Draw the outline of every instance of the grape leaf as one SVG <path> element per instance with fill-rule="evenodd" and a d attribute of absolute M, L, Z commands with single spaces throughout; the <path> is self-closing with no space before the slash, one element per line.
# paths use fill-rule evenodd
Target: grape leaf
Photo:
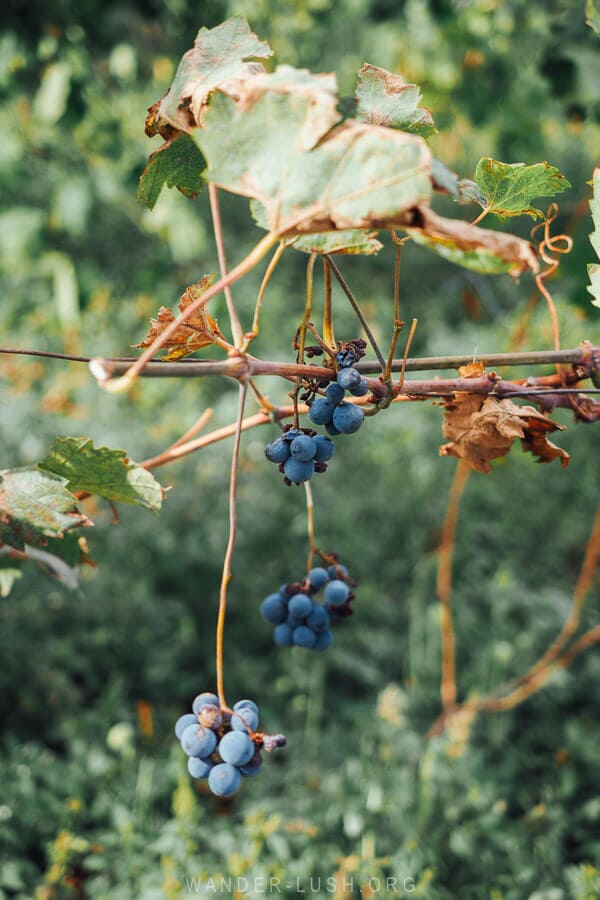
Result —
<path fill-rule="evenodd" d="M 360 120 L 369 124 L 386 126 L 414 133 L 426 137 L 437 132 L 430 111 L 418 106 L 421 91 L 417 85 L 406 83 L 400 75 L 395 75 L 382 68 L 366 63 L 359 69 L 356 96 L 358 102 L 356 117 Z"/>
<path fill-rule="evenodd" d="M 420 229 L 409 227 L 405 229 L 417 243 L 427 247 L 448 260 L 469 269 L 485 274 L 499 274 L 506 273 L 517 276 L 527 269 L 537 273 L 539 264 L 534 248 L 530 243 L 510 234 L 479 228 L 461 220 L 440 217 L 429 208 L 421 208 L 422 225 Z"/>
<path fill-rule="evenodd" d="M 600 10 L 597 5 L 596 0 L 587 0 L 585 11 L 587 25 L 594 30 L 600 36 Z"/>
<path fill-rule="evenodd" d="M 99 496 L 111 501 L 139 505 L 154 510 L 159 510 L 164 496 L 164 490 L 149 471 L 130 461 L 123 450 L 114 450 L 104 447 L 95 447 L 91 439 L 84 437 L 59 437 L 54 440 L 45 459 L 39 464 L 40 468 L 61 477 L 73 492 L 81 491 Z"/>
<path fill-rule="evenodd" d="M 600 168 L 595 168 L 592 181 L 593 187 L 593 192 L 590 202 L 590 209 L 594 226 L 594 230 L 590 235 L 590 241 L 595 252 L 600 260 Z M 588 274 L 590 281 L 590 285 L 586 288 L 593 298 L 592 305 L 600 307 L 600 263 L 594 263 L 587 266 Z"/>
<path fill-rule="evenodd" d="M 24 548 L 25 542 L 33 544 L 44 544 L 47 537 L 62 537 L 65 532 L 73 528 L 92 525 L 89 519 L 78 511 L 75 497 L 67 488 L 67 480 L 53 473 L 42 471 L 36 466 L 0 471 L 0 541 L 20 549 Z"/>
<path fill-rule="evenodd" d="M 200 309 L 179 326 L 175 332 L 163 346 L 171 349 L 164 359 L 168 361 L 182 358 L 206 346 L 213 344 L 223 337 L 216 322 L 204 307 Z M 133 346 L 139 348 L 149 347 L 176 318 L 173 312 L 165 307 L 160 307 L 156 318 L 152 318 L 150 328 L 143 341 Z M 200 281 L 186 289 L 179 302 L 178 307 L 180 314 L 203 293 L 207 290 L 214 281 L 215 275 L 204 275 Z"/>
<path fill-rule="evenodd" d="M 532 406 L 519 406 L 510 400 L 473 393 L 460 393 L 443 403 L 444 411 L 443 433 L 450 443 L 440 446 L 440 456 L 452 456 L 465 460 L 474 470 L 487 473 L 491 470 L 490 460 L 505 456 L 510 450 L 515 440 L 521 439 L 523 448 L 537 456 L 539 462 L 549 462 L 559 457 L 563 467 L 567 465 L 570 458 L 568 453 L 547 440 L 547 433 L 566 428 L 539 412 Z M 466 371 L 462 368 L 459 373 L 464 377 L 475 377 L 483 373 L 478 370 Z"/>
<path fill-rule="evenodd" d="M 299 237 L 288 244 L 295 249 L 307 253 L 334 254 L 354 254 L 373 255 L 379 252 L 383 246 L 376 238 L 376 232 L 360 230 L 344 230 L 328 232 L 316 233 Z M 250 205 L 252 215 L 258 225 L 263 228 L 268 230 L 268 222 L 266 210 L 259 201 L 253 200 Z"/>
<path fill-rule="evenodd" d="M 212 91 L 220 85 L 264 71 L 262 64 L 247 60 L 270 57 L 273 53 L 268 44 L 258 39 L 242 16 L 233 16 L 213 29 L 201 28 L 196 37 L 193 48 L 185 53 L 179 65 L 170 89 L 154 108 L 154 134 L 167 124 L 178 130 L 186 131 L 192 126 L 201 124 L 202 111 Z"/>
<path fill-rule="evenodd" d="M 168 140 L 150 155 L 147 165 L 140 178 L 137 196 L 150 210 L 154 208 L 163 186 L 175 187 L 186 196 L 194 200 L 206 183 L 202 174 L 205 168 L 204 158 L 191 138 L 185 134 L 179 134 Z"/>
<path fill-rule="evenodd" d="M 476 166 L 475 181 L 485 200 L 485 209 L 501 218 L 527 214 L 533 218 L 543 218 L 543 212 L 529 204 L 537 197 L 550 197 L 571 187 L 567 179 L 554 167 L 545 162 L 528 166 L 523 163 L 508 164 L 489 158 L 482 158 Z"/>

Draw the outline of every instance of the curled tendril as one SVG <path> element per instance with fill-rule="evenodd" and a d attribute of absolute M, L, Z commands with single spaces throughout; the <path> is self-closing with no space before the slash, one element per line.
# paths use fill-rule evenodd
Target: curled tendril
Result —
<path fill-rule="evenodd" d="M 558 215 L 558 206 L 553 202 L 549 207 L 544 221 L 533 227 L 530 233 L 531 238 L 534 242 L 536 233 L 543 229 L 542 239 L 537 244 L 537 250 L 542 261 L 546 264 L 546 268 L 535 276 L 536 286 L 546 301 L 550 314 L 552 322 L 554 342 L 554 350 L 560 350 L 560 336 L 558 320 L 552 296 L 544 284 L 544 280 L 551 276 L 558 268 L 560 261 L 559 256 L 570 252 L 573 245 L 572 238 L 565 234 L 551 235 L 550 228 Z"/>

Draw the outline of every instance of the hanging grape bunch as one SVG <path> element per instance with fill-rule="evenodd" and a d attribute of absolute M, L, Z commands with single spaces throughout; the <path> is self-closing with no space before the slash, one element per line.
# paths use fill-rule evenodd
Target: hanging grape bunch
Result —
<path fill-rule="evenodd" d="M 315 472 L 322 473 L 326 471 L 327 467 L 326 463 L 330 460 L 335 451 L 335 445 L 328 437 L 317 434 L 313 429 L 302 429 L 287 425 L 282 435 L 266 446 L 264 455 L 272 462 L 278 464 L 280 472 L 284 473 L 284 483 L 289 486 L 292 482 L 298 484 L 308 481 Z"/>
<path fill-rule="evenodd" d="M 329 435 L 352 434 L 359 430 L 364 420 L 364 413 L 361 407 L 344 399 L 346 391 L 353 396 L 364 397 L 369 391 L 368 382 L 353 365 L 364 355 L 366 342 L 362 340 L 353 340 L 342 346 L 336 355 L 336 362 L 339 367 L 335 382 L 331 382 L 326 388 L 324 397 L 320 396 L 309 402 L 309 418 L 314 424 L 324 425 Z"/>
<path fill-rule="evenodd" d="M 337 563 L 326 568 L 316 567 L 310 570 L 301 582 L 285 584 L 277 592 L 266 597 L 260 607 L 262 618 L 274 627 L 274 642 L 281 647 L 300 647 L 324 652 L 331 644 L 333 637 L 330 626 L 339 620 L 352 614 L 351 603 L 355 596 L 351 589 L 356 584 L 350 578 L 346 567 Z M 324 602 L 319 602 L 314 598 L 322 589 L 324 593 Z"/>
<path fill-rule="evenodd" d="M 193 778 L 200 779 L 208 778 L 209 790 L 218 797 L 228 797 L 236 793 L 240 786 L 242 777 L 252 777 L 258 774 L 262 767 L 261 750 L 270 751 L 285 746 L 286 740 L 283 735 L 269 735 L 258 732 L 259 712 L 257 705 L 251 700 L 246 699 L 238 701 L 231 710 L 221 708 L 218 695 L 204 691 L 193 700 L 192 713 L 182 715 L 175 724 L 175 733 L 188 760 L 188 769 Z"/>

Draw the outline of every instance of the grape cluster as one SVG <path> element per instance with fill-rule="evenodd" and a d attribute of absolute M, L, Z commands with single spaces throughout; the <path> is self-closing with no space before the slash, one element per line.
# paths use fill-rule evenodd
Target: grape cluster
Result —
<path fill-rule="evenodd" d="M 321 473 L 327 470 L 327 463 L 335 453 L 335 445 L 327 436 L 317 434 L 313 429 L 302 429 L 287 425 L 281 436 L 265 446 L 265 454 L 268 459 L 279 466 L 279 470 L 284 476 L 284 481 L 288 486 L 292 483 L 300 484 L 309 480 L 315 472 Z"/>
<path fill-rule="evenodd" d="M 274 627 L 274 640 L 277 645 L 283 647 L 295 646 L 324 652 L 331 644 L 333 637 L 330 627 L 335 621 L 352 614 L 351 602 L 354 598 L 350 585 L 354 585 L 349 576 L 346 567 L 336 563 L 328 568 L 318 567 L 311 569 L 301 582 L 283 585 L 277 593 L 271 594 L 264 599 L 260 608 L 262 618 Z M 318 602 L 313 598 L 324 588 L 324 602 Z"/>
<path fill-rule="evenodd" d="M 262 765 L 261 749 L 269 751 L 285 746 L 286 740 L 284 736 L 258 733 L 259 713 L 257 705 L 251 700 L 246 699 L 238 701 L 231 710 L 221 708 L 217 695 L 209 692 L 203 692 L 195 698 L 192 705 L 192 713 L 182 715 L 175 724 L 175 733 L 188 760 L 188 770 L 193 777 L 199 779 L 207 778 L 210 791 L 218 797 L 229 797 L 239 789 L 242 777 L 253 777 L 260 772 Z"/>
<path fill-rule="evenodd" d="M 320 396 L 312 401 L 308 414 L 311 421 L 317 425 L 324 425 L 330 435 L 355 433 L 361 426 L 364 420 L 364 412 L 360 407 L 343 399 L 346 391 L 357 397 L 365 396 L 369 392 L 368 382 L 352 364 L 354 356 L 343 350 L 338 353 L 336 358 L 340 367 L 335 382 L 331 382 L 326 389 L 324 397 Z"/>

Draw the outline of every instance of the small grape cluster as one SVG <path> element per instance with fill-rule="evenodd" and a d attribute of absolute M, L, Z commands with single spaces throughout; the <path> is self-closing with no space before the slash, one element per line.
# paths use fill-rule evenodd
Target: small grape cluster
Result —
<path fill-rule="evenodd" d="M 356 359 L 355 355 L 347 349 L 342 349 L 336 356 L 339 368 L 335 382 L 331 382 L 326 389 L 324 397 L 319 396 L 312 401 L 309 411 L 309 418 L 315 425 L 324 425 L 330 435 L 355 433 L 362 426 L 364 419 L 364 413 L 361 407 L 344 400 L 346 390 L 354 396 L 361 397 L 366 395 L 369 391 L 368 382 L 352 364 Z"/>
<path fill-rule="evenodd" d="M 354 598 L 350 585 L 354 586 L 345 566 L 336 563 L 328 568 L 318 567 L 311 569 L 301 582 L 283 585 L 278 592 L 267 596 L 263 601 L 260 608 L 262 618 L 274 627 L 274 642 L 281 647 L 300 647 L 324 652 L 331 644 L 333 639 L 330 624 L 352 613 L 351 602 Z M 324 603 L 316 602 L 314 596 L 324 588 Z"/>
<path fill-rule="evenodd" d="M 207 778 L 210 791 L 218 797 L 229 797 L 239 789 L 242 777 L 253 777 L 260 772 L 262 765 L 261 750 L 271 751 L 286 745 L 285 736 L 258 733 L 259 713 L 257 705 L 251 700 L 246 699 L 238 701 L 231 710 L 221 708 L 218 695 L 205 691 L 195 698 L 192 705 L 192 713 L 182 715 L 175 724 L 175 733 L 188 760 L 188 770 L 193 777 L 199 779 Z"/>
<path fill-rule="evenodd" d="M 284 482 L 289 486 L 292 482 L 298 484 L 308 481 L 315 472 L 320 473 L 326 471 L 328 462 L 335 452 L 335 445 L 327 436 L 317 434 L 313 429 L 301 429 L 288 424 L 280 436 L 266 446 L 265 453 L 268 460 L 279 465 L 279 470 L 284 476 Z"/>

